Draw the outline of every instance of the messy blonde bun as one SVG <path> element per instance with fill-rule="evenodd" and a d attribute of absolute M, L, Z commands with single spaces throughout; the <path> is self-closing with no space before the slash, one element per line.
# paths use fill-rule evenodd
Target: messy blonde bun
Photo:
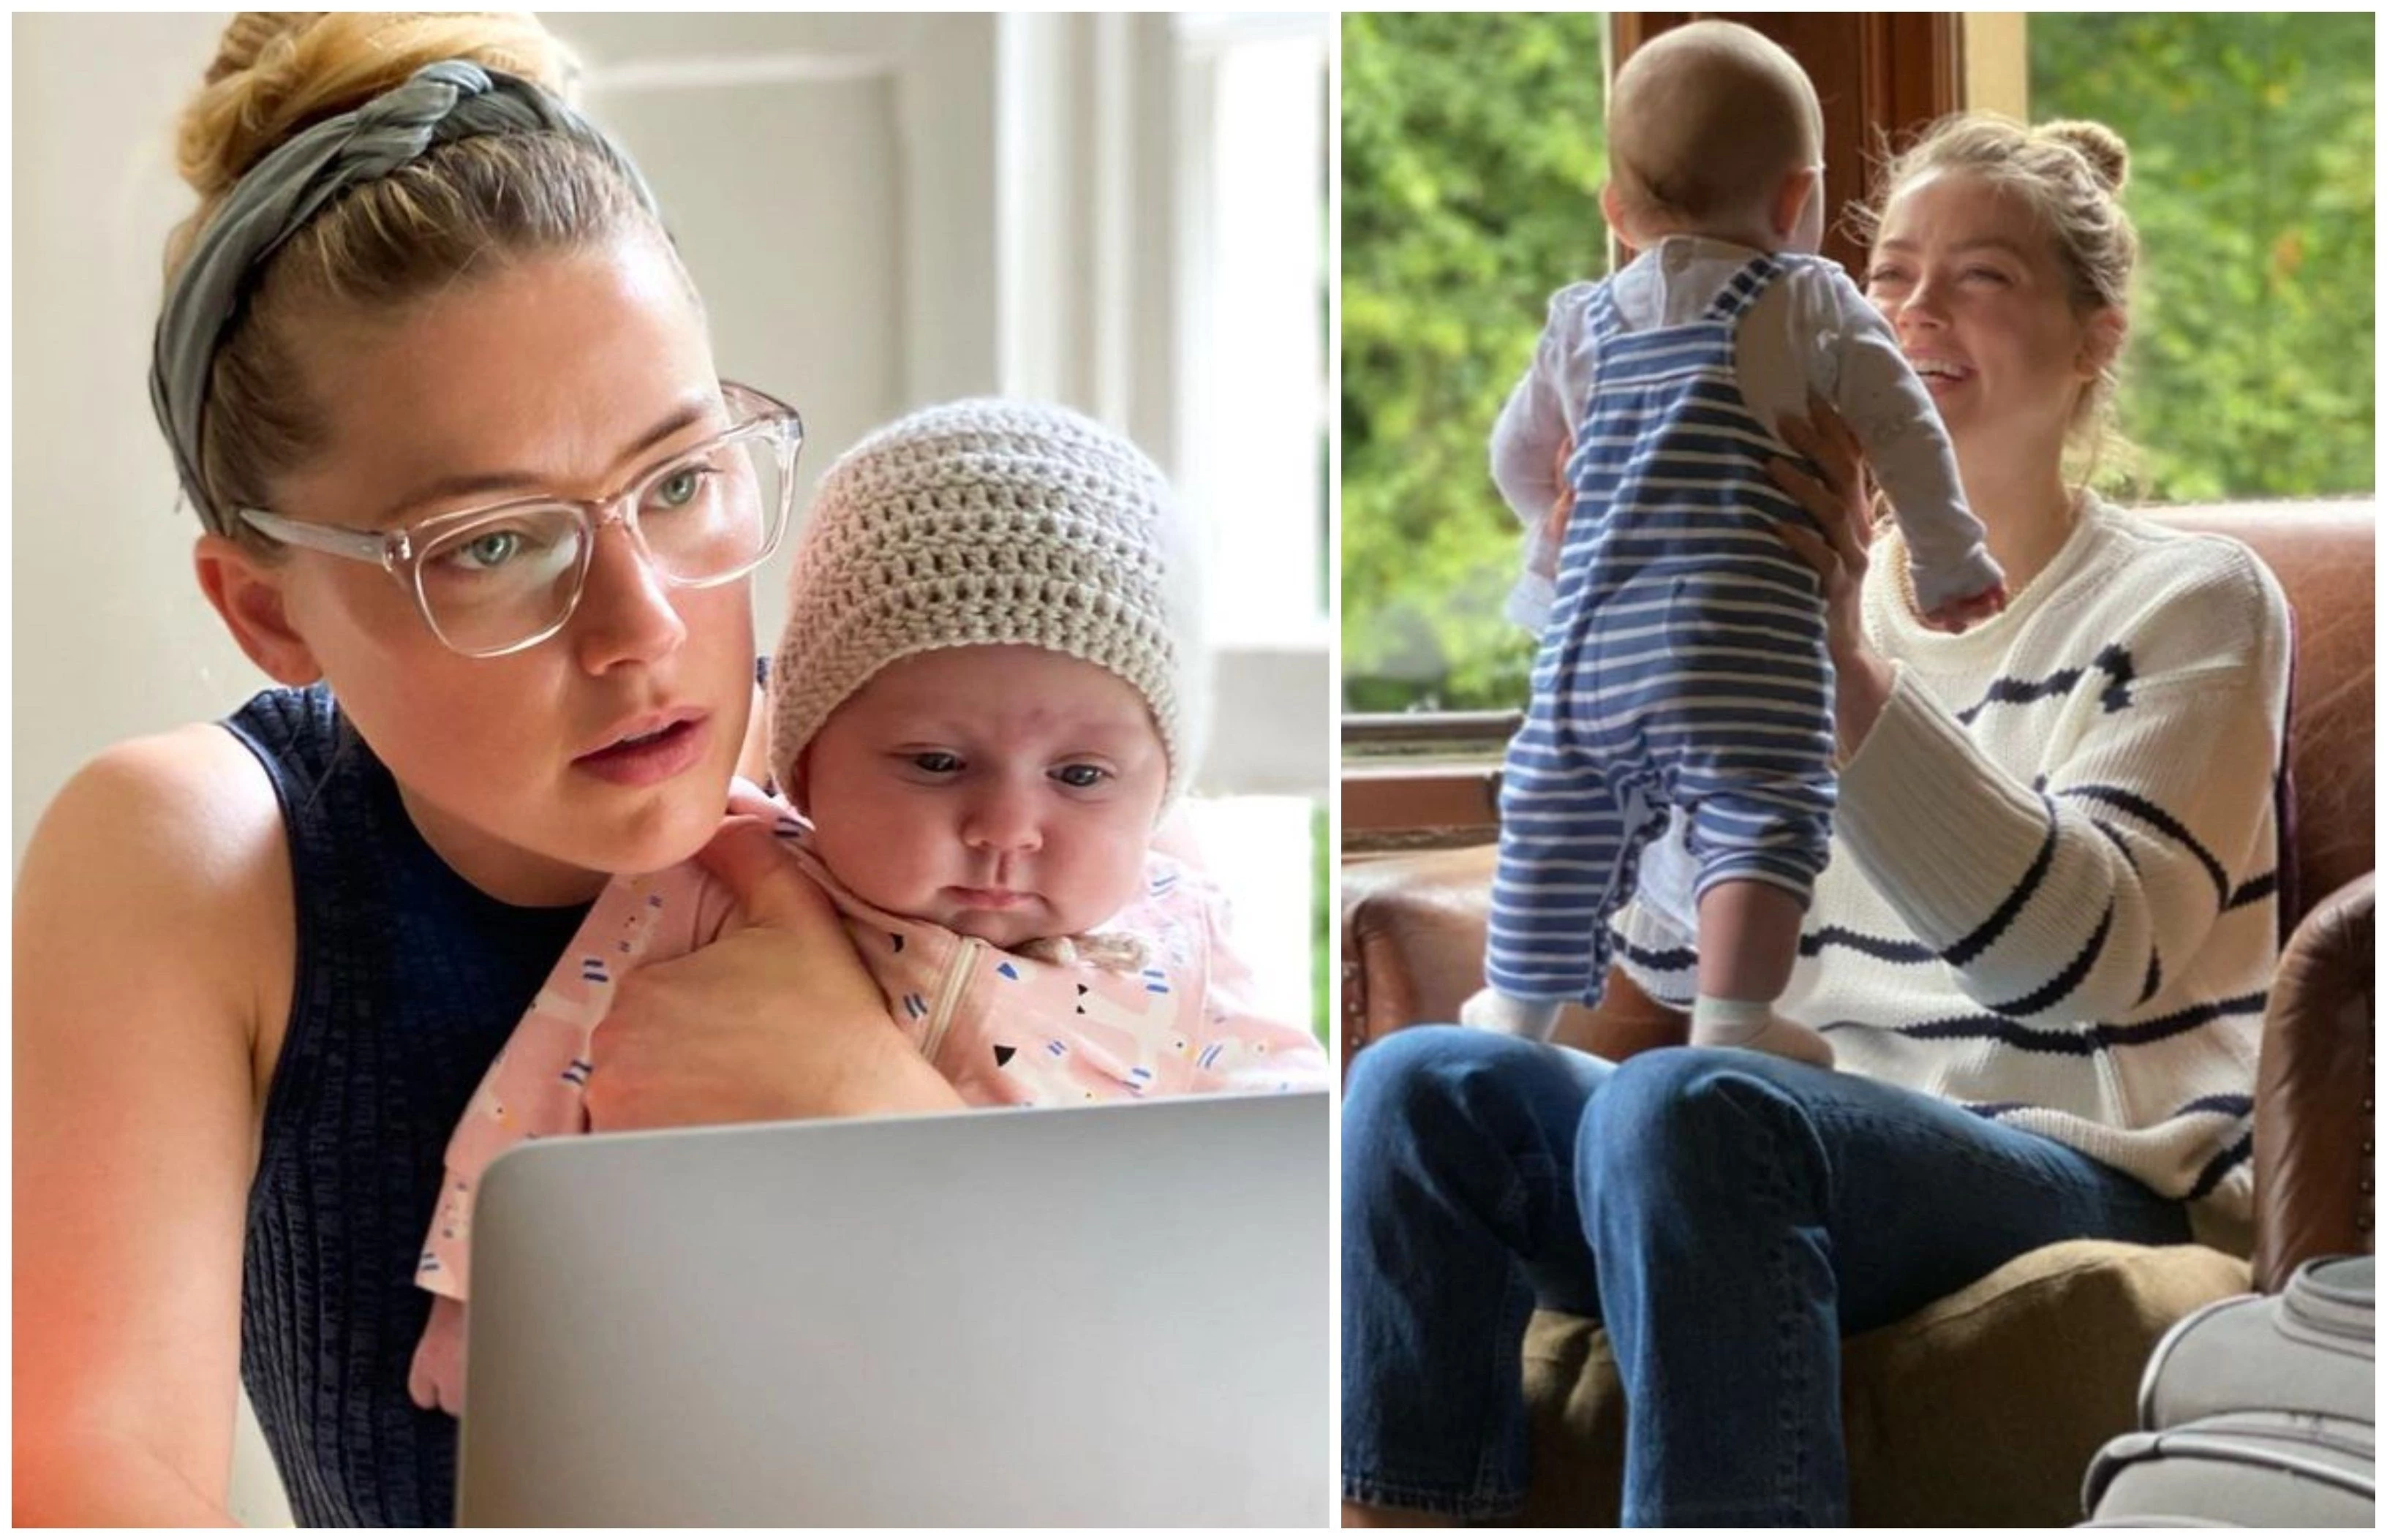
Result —
<path fill-rule="evenodd" d="M 2072 310 L 2081 321 L 2106 309 L 2127 318 L 2138 249 L 2137 234 L 2117 196 L 2128 177 L 2128 150 L 2121 137 L 2104 124 L 2085 120 L 2062 120 L 2030 128 L 1994 113 L 1965 112 L 1940 119 L 1879 168 L 1871 201 L 1851 210 L 1851 223 L 1867 246 L 1877 236 L 1883 211 L 1907 186 L 1929 173 L 1951 170 L 1970 172 L 2016 195 L 2037 212 L 2065 277 Z M 2071 423 L 2072 446 L 2082 453 L 2079 479 L 2089 480 L 2108 453 L 2121 459 L 2128 450 L 2114 425 L 2113 405 L 2118 384 L 2119 347 L 2076 405 Z"/>
<path fill-rule="evenodd" d="M 239 13 L 226 29 L 202 89 L 184 109 L 177 135 L 178 171 L 204 200 L 215 200 L 271 149 L 317 120 L 347 111 L 407 80 L 419 67 L 453 57 L 521 76 L 562 96 L 578 73 L 571 55 L 527 13 Z"/>
<path fill-rule="evenodd" d="M 394 171 L 341 192 L 255 268 L 210 362 L 196 458 L 198 478 L 213 509 L 272 505 L 273 483 L 320 447 L 326 435 L 323 417 L 309 385 L 302 340 L 325 315 L 382 317 L 474 271 L 519 257 L 590 248 L 631 234 L 669 245 L 634 181 L 599 147 L 563 133 L 523 131 L 460 138 L 437 145 Z M 202 201 L 167 243 L 169 284 L 243 176 L 301 132 L 403 83 L 427 64 L 456 58 L 521 78 L 567 98 L 579 75 L 573 55 L 527 13 L 243 13 L 233 19 L 178 127 L 178 168 Z M 276 549 L 237 531 L 262 554 Z"/>
<path fill-rule="evenodd" d="M 2069 145 L 2083 158 L 2109 195 L 2118 195 L 2126 185 L 2128 169 L 2128 150 L 2121 137 L 2103 124 L 2090 120 L 2066 120 L 2043 124 L 2035 131 L 2040 136 Z"/>

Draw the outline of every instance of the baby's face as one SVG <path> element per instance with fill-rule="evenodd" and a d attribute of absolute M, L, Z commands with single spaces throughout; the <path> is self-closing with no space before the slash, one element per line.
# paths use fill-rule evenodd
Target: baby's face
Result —
<path fill-rule="evenodd" d="M 1142 694 L 1111 672 L 1049 650 L 1021 646 L 973 646 L 913 655 L 884 668 L 830 715 L 803 753 L 802 795 L 821 860 L 842 884 L 868 903 L 1011 949 L 1034 939 L 1078 934 L 1099 927 L 1136 895 L 1168 776 L 1168 760 Z"/>

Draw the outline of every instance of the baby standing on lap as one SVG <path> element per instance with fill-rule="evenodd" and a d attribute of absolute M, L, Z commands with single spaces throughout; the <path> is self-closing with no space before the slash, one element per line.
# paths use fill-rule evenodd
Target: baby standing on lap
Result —
<path fill-rule="evenodd" d="M 927 410 L 870 435 L 825 476 L 794 558 L 789 619 L 772 668 L 773 771 L 800 817 L 751 795 L 735 809 L 773 812 L 785 848 L 839 907 L 856 947 L 920 1050 L 973 1105 L 1060 1105 L 1222 1091 L 1314 1088 L 1328 1082 L 1326 1057 L 1307 1030 L 1251 1014 L 1248 973 L 1229 948 L 1221 896 L 1199 873 L 1153 848 L 1154 831 L 1194 769 L 1202 731 L 1208 661 L 1198 636 L 1198 549 L 1156 466 L 1123 438 L 1059 409 L 981 399 Z M 409 1382 L 417 1404 L 461 1411 L 472 1193 L 488 1161 L 521 1139 L 582 1132 L 588 1037 L 629 967 L 689 953 L 721 932 L 733 909 L 725 889 L 693 864 L 610 884 L 474 1097 L 448 1150 L 448 1172 L 416 1281 L 437 1296 Z"/>
<path fill-rule="evenodd" d="M 1607 221 L 1641 255 L 1608 281 L 1572 285 L 1554 297 L 1534 361 L 1503 410 L 1490 446 L 1496 482 L 1530 532 L 1528 563 L 1510 612 L 1541 630 L 1527 718 L 1505 757 L 1485 988 L 1461 1012 L 1468 1024 L 1547 1039 L 1565 1002 L 1598 1003 L 1609 968 L 1608 918 L 1633 895 L 1640 850 L 1676 810 L 1695 861 L 1699 974 L 1690 1040 L 1831 1064 L 1822 1037 L 1773 1013 L 1795 961 L 1800 922 L 1826 858 L 1835 795 L 1833 689 L 1819 579 L 1775 531 L 1782 522 L 1814 531 L 1813 520 L 1768 478 L 1768 460 L 1796 458 L 1772 426 L 1816 396 L 1833 403 L 1863 445 L 1906 535 L 1916 609 L 1935 627 L 1955 631 L 2003 609 L 2003 579 L 1964 499 L 1952 451 L 1927 394 L 1888 327 L 1838 266 L 1816 255 L 1824 224 L 1821 110 L 1812 83 L 1788 54 L 1747 27 L 1702 21 L 1668 32 L 1636 53 L 1617 77 L 1609 111 L 1610 179 L 1600 198 Z M 1554 469 L 1571 435 L 1563 490 Z"/>

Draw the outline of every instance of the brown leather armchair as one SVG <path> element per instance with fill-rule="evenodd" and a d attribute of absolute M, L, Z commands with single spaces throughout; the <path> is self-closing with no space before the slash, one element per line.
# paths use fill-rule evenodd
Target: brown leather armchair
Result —
<path fill-rule="evenodd" d="M 2161 1331 L 2201 1303 L 2254 1286 L 2272 1288 L 2307 1256 L 2372 1249 L 2374 976 L 2374 509 L 2368 503 L 2305 503 L 2170 511 L 2166 522 L 2241 538 L 2277 574 L 2297 619 L 2295 655 L 2282 914 L 2292 931 L 2268 1003 L 2255 1096 L 2255 1243 L 2251 1263 L 2203 1246 L 2155 1248 L 2077 1241 L 2029 1254 L 1913 1317 L 1847 1343 L 1842 1375 L 1853 1516 L 1858 1524 L 2067 1525 L 2080 1518 L 2079 1482 L 2093 1451 L 2132 1425 L 2138 1374 Z M 1479 983 L 1492 851 L 1482 847 L 1352 861 L 1344 867 L 1344 1062 L 1386 1033 L 1417 1022 L 1449 1021 Z M 1539 1312 L 1524 1348 L 1535 1446 L 1526 1522 L 1612 1526 L 1617 1521 L 1623 1442 L 1623 1400 L 1603 1332 L 1583 1319 Z M 1570 1013 L 1559 1039 L 1612 1058 L 1684 1041 L 1684 1021 L 1616 974 L 1598 1011 Z"/>

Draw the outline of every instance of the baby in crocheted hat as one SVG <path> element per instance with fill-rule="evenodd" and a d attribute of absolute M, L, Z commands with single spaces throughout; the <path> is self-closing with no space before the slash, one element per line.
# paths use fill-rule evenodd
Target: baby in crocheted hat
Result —
<path fill-rule="evenodd" d="M 1208 661 L 1199 630 L 1199 542 L 1150 459 L 1100 424 L 1055 407 L 977 399 L 926 410 L 868 436 L 825 476 L 795 556 L 789 618 L 774 664 L 772 767 L 781 788 L 818 829 L 814 848 L 835 878 L 862 900 L 1010 948 L 1080 936 L 1113 916 L 1137 890 L 1155 824 L 1191 774 L 1202 738 Z"/>
<path fill-rule="evenodd" d="M 1250 973 L 1229 947 L 1223 897 L 1199 872 L 1152 847 L 1158 822 L 1184 788 L 1202 738 L 1208 662 L 1198 629 L 1198 545 L 1154 464 L 1124 439 L 1081 416 L 1051 407 L 980 399 L 922 410 L 866 438 L 825 475 L 794 557 L 789 619 L 772 668 L 773 771 L 791 802 L 777 826 L 785 849 L 835 902 L 897 1025 L 971 1105 L 1060 1105 L 1211 1092 L 1323 1088 L 1330 1066 L 1309 1032 L 1249 1008 Z M 734 908 L 729 894 L 694 862 L 610 884 L 477 1092 L 447 1151 L 448 1174 L 416 1281 L 437 1296 L 409 1379 L 417 1404 L 461 1411 L 472 1194 L 487 1162 L 521 1139 L 582 1132 L 589 1035 L 630 967 L 689 953 L 719 934 Z"/>

